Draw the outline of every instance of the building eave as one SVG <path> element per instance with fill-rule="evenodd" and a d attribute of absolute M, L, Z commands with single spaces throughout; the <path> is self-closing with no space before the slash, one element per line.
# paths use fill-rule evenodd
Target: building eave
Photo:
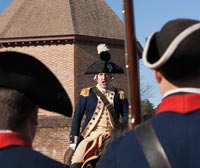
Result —
<path fill-rule="evenodd" d="M 101 37 L 90 36 L 84 35 L 79 35 L 75 34 L 73 35 L 63 35 L 59 36 L 41 37 L 34 37 L 16 38 L 0 38 L 0 46 L 8 47 L 9 46 L 34 45 L 39 45 L 64 43 L 69 43 L 69 44 L 85 42 L 83 43 L 93 43 L 95 44 L 104 43 L 112 45 L 115 45 L 124 46 L 124 40 L 122 39 L 117 39 Z"/>

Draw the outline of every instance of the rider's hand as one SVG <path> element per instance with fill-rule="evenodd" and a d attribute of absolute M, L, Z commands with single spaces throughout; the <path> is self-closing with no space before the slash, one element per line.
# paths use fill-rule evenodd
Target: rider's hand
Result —
<path fill-rule="evenodd" d="M 72 144 L 70 144 L 69 147 L 73 150 L 75 150 L 76 146 L 76 144 L 74 143 Z"/>

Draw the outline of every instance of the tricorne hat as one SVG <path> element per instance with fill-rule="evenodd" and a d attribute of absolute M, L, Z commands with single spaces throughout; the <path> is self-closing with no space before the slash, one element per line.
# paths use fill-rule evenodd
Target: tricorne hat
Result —
<path fill-rule="evenodd" d="M 40 61 L 33 57 L 27 54 L 17 52 L 9 51 L 4 52 L 0 52 L 0 87 L 3 87 L 17 90 L 23 93 L 28 97 L 41 108 L 49 111 L 56 112 L 68 116 L 72 116 L 72 107 L 71 102 L 66 92 L 61 84 L 54 74 Z"/>
<path fill-rule="evenodd" d="M 97 61 L 92 64 L 88 67 L 84 73 L 85 74 L 91 74 L 106 73 L 119 74 L 124 73 L 123 69 L 114 63 L 110 61 L 110 57 L 111 58 L 109 50 L 105 44 L 100 44 L 97 46 L 97 50 L 100 57 L 100 60 Z"/>
<path fill-rule="evenodd" d="M 162 29 L 158 32 L 153 33 L 148 39 L 145 46 L 143 53 L 143 61 L 145 65 L 149 68 L 154 69 L 158 69 L 164 66 L 170 59 L 175 58 L 182 57 L 187 58 L 189 62 L 190 60 L 189 56 L 194 58 L 198 58 L 194 56 L 196 56 L 200 57 L 200 46 L 199 48 L 200 40 L 200 21 L 196 20 L 188 19 L 184 19 L 180 18 L 182 19 L 177 19 L 170 21 L 164 25 Z"/>

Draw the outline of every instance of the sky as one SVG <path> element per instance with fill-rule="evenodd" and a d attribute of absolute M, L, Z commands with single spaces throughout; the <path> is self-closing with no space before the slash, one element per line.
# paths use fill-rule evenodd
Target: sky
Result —
<path fill-rule="evenodd" d="M 153 32 L 158 31 L 164 24 L 170 20 L 178 18 L 187 18 L 196 19 L 200 20 L 200 14 L 199 10 L 200 4 L 200 0 L 162 0 L 133 0 L 134 10 L 135 29 L 137 38 L 144 48 L 146 38 Z M 140 71 L 141 83 L 145 86 L 151 86 L 151 96 L 148 98 L 152 104 L 156 107 L 158 105 L 162 98 L 159 90 L 159 86 L 154 79 L 153 72 L 142 65 L 144 64 L 140 60 Z M 122 21 L 124 21 L 124 17 L 122 12 L 123 4 L 123 0 L 105 0 L 114 12 L 119 16 Z M 0 0 L 0 15 L 4 9 L 13 1 L 11 0 Z"/>

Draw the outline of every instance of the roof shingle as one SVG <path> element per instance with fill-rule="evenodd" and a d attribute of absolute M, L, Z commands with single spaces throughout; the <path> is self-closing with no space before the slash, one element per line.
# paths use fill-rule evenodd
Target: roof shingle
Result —
<path fill-rule="evenodd" d="M 104 0 L 38 0 L 14 0 L 11 4 L 0 16 L 0 38 L 2 39 L 8 38 L 37 37 L 41 37 L 67 35 L 84 35 L 98 37 L 102 37 L 118 39 L 123 39 L 123 27 L 122 22 L 119 18 L 106 3 Z"/>

